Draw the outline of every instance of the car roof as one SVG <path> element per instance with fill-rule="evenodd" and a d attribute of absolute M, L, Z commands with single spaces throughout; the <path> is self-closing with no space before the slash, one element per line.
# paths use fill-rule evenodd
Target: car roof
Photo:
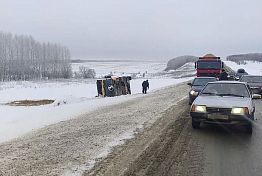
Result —
<path fill-rule="evenodd" d="M 227 84 L 242 84 L 247 85 L 247 83 L 246 82 L 232 81 L 216 81 L 214 82 L 210 82 L 207 84 L 222 84 L 220 83 Z"/>
<path fill-rule="evenodd" d="M 240 72 L 238 71 L 245 72 L 245 69 L 241 68 L 240 68 L 236 71 Z"/>

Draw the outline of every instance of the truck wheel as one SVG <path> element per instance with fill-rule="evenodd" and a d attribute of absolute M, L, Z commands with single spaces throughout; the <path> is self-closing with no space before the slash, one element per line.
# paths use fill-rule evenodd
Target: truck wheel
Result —
<path fill-rule="evenodd" d="M 200 122 L 192 119 L 192 127 L 195 129 L 199 129 L 200 127 Z"/>
<path fill-rule="evenodd" d="M 253 130 L 252 124 L 250 123 L 245 126 L 246 130 L 246 131 L 248 134 L 252 134 Z"/>

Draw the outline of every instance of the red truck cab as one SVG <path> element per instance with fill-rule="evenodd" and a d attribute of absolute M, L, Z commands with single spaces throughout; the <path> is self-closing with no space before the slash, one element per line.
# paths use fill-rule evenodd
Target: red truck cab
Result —
<path fill-rule="evenodd" d="M 211 54 L 208 54 L 202 57 L 199 57 L 198 61 L 195 62 L 195 66 L 197 73 L 197 77 L 219 77 L 219 76 L 222 71 L 224 67 L 224 63 L 221 61 L 220 57 L 217 57 Z"/>

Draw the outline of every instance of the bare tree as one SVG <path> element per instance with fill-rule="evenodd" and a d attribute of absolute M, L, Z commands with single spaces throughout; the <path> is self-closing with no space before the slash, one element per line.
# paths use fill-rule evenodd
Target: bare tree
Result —
<path fill-rule="evenodd" d="M 70 53 L 69 49 L 65 47 L 58 44 L 45 43 L 41 43 L 36 41 L 30 36 L 21 36 L 13 35 L 9 33 L 8 34 L 0 32 L 0 81 L 18 80 L 41 79 L 44 77 L 53 78 L 70 78 L 72 75 L 72 71 L 70 59 Z"/>
<path fill-rule="evenodd" d="M 80 66 L 79 69 L 80 77 L 85 78 L 95 78 L 95 76 L 96 74 L 94 69 L 89 69 L 89 68 L 84 66 Z"/>
<path fill-rule="evenodd" d="M 248 61 L 253 61 L 262 62 L 262 53 L 248 53 L 250 54 L 246 54 L 232 55 L 227 57 L 227 60 L 235 62 L 239 64 L 245 64 L 247 60 Z"/>

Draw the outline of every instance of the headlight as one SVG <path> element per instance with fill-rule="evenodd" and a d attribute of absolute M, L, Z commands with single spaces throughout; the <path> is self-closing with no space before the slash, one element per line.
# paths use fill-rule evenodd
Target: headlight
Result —
<path fill-rule="evenodd" d="M 193 112 L 206 113 L 206 106 L 202 105 L 192 105 L 191 110 Z"/>
<path fill-rule="evenodd" d="M 231 114 L 236 115 L 244 115 L 249 113 L 249 112 L 247 107 L 241 108 L 243 107 L 238 107 L 236 108 L 232 108 L 231 113 Z"/>
<path fill-rule="evenodd" d="M 199 93 L 193 90 L 191 90 L 190 93 L 191 95 L 195 96 L 199 95 L 197 94 Z"/>

